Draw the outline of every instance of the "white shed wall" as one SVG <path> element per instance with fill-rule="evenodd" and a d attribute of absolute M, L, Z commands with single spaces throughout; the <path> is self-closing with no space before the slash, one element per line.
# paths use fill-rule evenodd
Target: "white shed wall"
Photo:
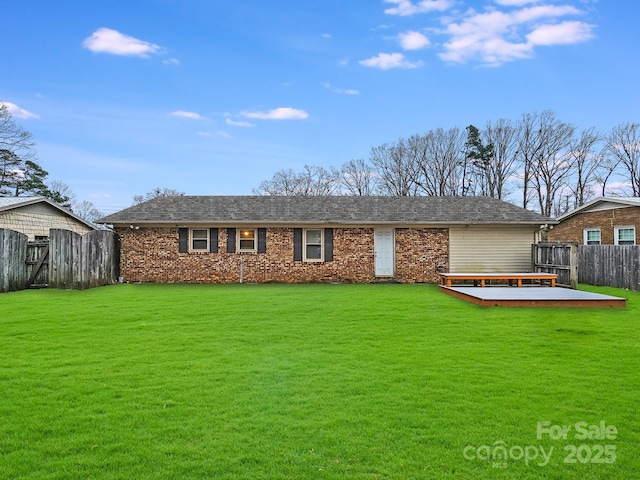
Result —
<path fill-rule="evenodd" d="M 451 226 L 449 240 L 449 269 L 450 273 L 473 272 L 499 273 L 512 272 L 532 272 L 531 246 L 536 240 L 537 226 L 505 226 L 501 225 L 483 226 L 475 226 Z"/>
<path fill-rule="evenodd" d="M 53 228 L 69 230 L 81 234 L 88 233 L 91 229 L 72 218 L 61 214 L 51 214 L 35 213 L 18 209 L 0 212 L 0 228 L 11 229 L 22 233 L 28 236 L 30 241 L 33 241 L 36 236 L 49 236 L 49 230 Z"/>

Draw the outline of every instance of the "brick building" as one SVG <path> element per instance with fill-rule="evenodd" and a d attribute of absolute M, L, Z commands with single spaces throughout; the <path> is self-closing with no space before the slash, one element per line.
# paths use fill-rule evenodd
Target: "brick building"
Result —
<path fill-rule="evenodd" d="M 387 280 L 409 283 L 438 281 L 438 271 L 475 271 L 496 272 L 529 271 L 531 267 L 531 244 L 537 242 L 541 226 L 554 222 L 547 218 L 499 200 L 483 197 L 280 197 L 272 196 L 230 197 L 179 196 L 157 198 L 105 217 L 99 221 L 113 226 L 121 241 L 121 274 L 125 281 L 204 283 L 272 282 L 295 283 L 326 282 L 364 283 Z"/>
<path fill-rule="evenodd" d="M 600 197 L 558 218 L 559 223 L 548 232 L 548 240 L 552 242 L 574 242 L 585 245 L 637 245 L 638 240 L 637 233 L 640 223 L 640 197 Z"/>

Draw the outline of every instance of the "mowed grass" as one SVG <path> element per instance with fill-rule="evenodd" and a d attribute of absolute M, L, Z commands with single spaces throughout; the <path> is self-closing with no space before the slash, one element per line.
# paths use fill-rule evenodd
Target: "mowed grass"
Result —
<path fill-rule="evenodd" d="M 628 308 L 482 308 L 442 294 L 432 285 L 115 285 L 86 291 L 25 291 L 0 295 L 0 478 L 63 479 L 242 479 L 348 479 L 469 478 L 625 479 L 640 477 L 640 294 L 590 286 L 593 291 L 628 297 Z M 575 424 L 600 425 L 602 421 L 617 428 L 616 438 L 576 440 Z M 537 424 L 571 425 L 566 439 L 538 438 Z M 615 456 L 598 457 L 598 445 L 614 445 Z M 533 448 L 553 451 L 546 465 L 540 455 L 532 460 Z M 572 445 L 580 448 L 579 462 L 565 463 Z M 506 447 L 507 457 L 486 458 L 499 452 L 497 445 Z"/>

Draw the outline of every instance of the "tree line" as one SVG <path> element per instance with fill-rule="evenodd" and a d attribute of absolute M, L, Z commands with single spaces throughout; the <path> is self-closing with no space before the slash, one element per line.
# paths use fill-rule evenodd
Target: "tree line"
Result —
<path fill-rule="evenodd" d="M 571 124 L 560 120 L 553 110 L 526 113 L 516 120 L 502 118 L 496 121 L 487 121 L 482 129 L 470 124 L 465 128 L 439 128 L 371 148 L 368 158 L 351 159 L 339 168 L 305 165 L 301 172 L 283 168 L 252 190 L 255 195 L 317 196 L 340 195 L 362 196 L 377 195 L 400 196 L 487 196 L 512 202 L 547 216 L 557 216 L 598 196 L 640 196 L 640 123 L 620 123 L 604 134 L 592 127 L 579 131 Z M 0 196 L 42 195 L 71 210 L 77 215 L 89 221 L 94 221 L 104 215 L 90 202 L 77 200 L 71 188 L 62 181 L 47 181 L 48 174 L 37 162 L 33 137 L 14 121 L 6 105 L 0 102 Z M 159 196 L 185 195 L 171 188 L 157 188 L 143 195 L 136 195 L 133 200 L 134 205 Z"/>
<path fill-rule="evenodd" d="M 579 131 L 571 124 L 560 120 L 553 110 L 540 112 L 526 113 L 516 120 L 502 118 L 496 121 L 487 121 L 482 129 L 470 124 L 465 128 L 439 128 L 371 148 L 368 158 L 352 159 L 338 168 L 307 165 L 299 173 L 289 169 L 278 170 L 271 179 L 263 181 L 252 192 L 258 195 L 295 195 L 302 196 L 325 195 L 456 196 L 487 196 L 513 202 L 547 216 L 557 216 L 598 196 L 640 195 L 640 123 L 621 123 L 604 134 L 592 127 Z M 613 179 L 623 179 L 614 184 Z"/>

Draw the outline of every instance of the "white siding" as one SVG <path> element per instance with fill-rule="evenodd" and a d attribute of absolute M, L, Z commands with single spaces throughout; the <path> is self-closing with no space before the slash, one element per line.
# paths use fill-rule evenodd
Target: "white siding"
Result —
<path fill-rule="evenodd" d="M 538 229 L 533 226 L 506 226 L 492 225 L 490 226 L 454 226 L 450 228 L 449 267 L 450 273 L 471 272 L 501 273 L 510 272 L 532 272 L 531 246 L 535 241 L 535 236 Z"/>

